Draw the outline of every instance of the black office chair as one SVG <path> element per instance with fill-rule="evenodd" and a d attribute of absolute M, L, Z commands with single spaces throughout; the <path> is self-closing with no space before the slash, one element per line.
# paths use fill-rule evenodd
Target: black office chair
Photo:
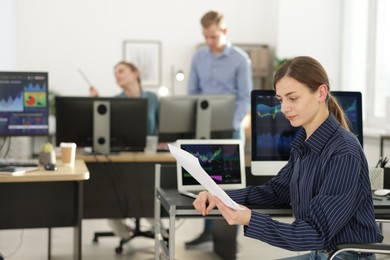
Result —
<path fill-rule="evenodd" d="M 370 243 L 368 244 L 344 244 L 338 245 L 338 250 L 331 256 L 330 260 L 334 260 L 337 255 L 343 252 L 347 252 L 348 251 L 352 252 L 367 253 L 381 254 L 390 255 L 390 244 L 378 243 Z M 390 220 L 386 219 L 377 219 L 376 221 L 381 227 L 383 223 L 390 223 Z"/>
<path fill-rule="evenodd" d="M 120 255 L 123 251 L 123 246 L 134 238 L 137 237 L 145 237 L 154 239 L 154 232 L 152 231 L 141 231 L 140 226 L 140 219 L 136 217 L 135 222 L 135 226 L 134 230 L 130 233 L 130 237 L 126 239 L 121 239 L 119 243 L 118 247 L 115 248 L 115 252 Z M 116 235 L 112 232 L 96 232 L 94 233 L 93 242 L 94 244 L 98 243 L 99 236 L 100 237 L 107 237 L 114 236 Z M 0 260 L 2 260 L 1 257 Z"/>

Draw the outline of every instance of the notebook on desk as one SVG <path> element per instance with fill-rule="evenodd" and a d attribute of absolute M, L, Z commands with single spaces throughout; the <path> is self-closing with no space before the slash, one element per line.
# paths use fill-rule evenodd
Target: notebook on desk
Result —
<path fill-rule="evenodd" d="M 13 176 L 22 175 L 26 173 L 38 170 L 40 168 L 37 166 L 29 166 L 25 167 L 21 166 L 3 166 L 5 167 L 0 167 L 0 175 L 4 175 Z"/>
<path fill-rule="evenodd" d="M 177 146 L 197 157 L 202 167 L 209 175 L 222 189 L 227 190 L 239 189 L 246 187 L 245 163 L 243 143 L 239 140 L 231 139 L 226 140 L 224 139 L 203 140 L 177 140 Z M 177 180 L 178 190 L 181 194 L 195 198 L 199 192 L 205 190 L 184 168 L 177 164 Z"/>

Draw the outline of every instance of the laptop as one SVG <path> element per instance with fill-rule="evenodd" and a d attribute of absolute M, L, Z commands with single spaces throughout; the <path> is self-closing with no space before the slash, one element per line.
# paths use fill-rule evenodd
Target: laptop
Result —
<path fill-rule="evenodd" d="M 224 190 L 229 190 L 245 188 L 246 186 L 245 164 L 244 149 L 242 141 L 235 139 L 202 139 L 180 140 L 177 140 L 177 146 L 197 157 L 202 167 L 217 184 Z M 187 171 L 178 164 L 177 165 L 177 181 L 179 193 L 194 198 L 196 198 L 199 192 L 205 190 Z"/>

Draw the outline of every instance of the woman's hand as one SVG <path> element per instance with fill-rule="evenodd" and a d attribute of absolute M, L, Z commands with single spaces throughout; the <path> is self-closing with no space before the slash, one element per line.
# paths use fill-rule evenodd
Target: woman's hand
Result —
<path fill-rule="evenodd" d="M 199 193 L 197 197 L 194 201 L 193 204 L 194 208 L 197 210 L 204 216 L 208 215 L 210 212 L 215 206 L 215 204 L 213 200 L 212 199 L 213 196 L 208 192 L 207 191 L 203 191 Z"/>
<path fill-rule="evenodd" d="M 94 86 L 90 86 L 89 91 L 89 95 L 92 97 L 98 97 L 99 95 L 98 91 Z"/>
<path fill-rule="evenodd" d="M 244 206 L 240 205 L 245 210 L 234 210 L 224 204 L 220 199 L 215 196 L 212 196 L 211 200 L 213 203 L 213 205 L 217 206 L 222 215 L 229 225 L 249 225 L 249 224 L 251 217 L 251 210 Z"/>

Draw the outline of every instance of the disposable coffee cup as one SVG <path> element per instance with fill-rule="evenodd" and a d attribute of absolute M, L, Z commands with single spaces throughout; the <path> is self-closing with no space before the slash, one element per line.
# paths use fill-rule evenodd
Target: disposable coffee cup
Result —
<path fill-rule="evenodd" d="M 158 144 L 158 137 L 156 136 L 147 136 L 146 141 L 146 145 L 145 150 L 144 148 L 145 153 L 156 153 Z"/>
<path fill-rule="evenodd" d="M 62 162 L 65 166 L 66 165 L 74 166 L 75 160 L 76 151 L 76 147 L 77 147 L 75 143 L 60 143 Z"/>

